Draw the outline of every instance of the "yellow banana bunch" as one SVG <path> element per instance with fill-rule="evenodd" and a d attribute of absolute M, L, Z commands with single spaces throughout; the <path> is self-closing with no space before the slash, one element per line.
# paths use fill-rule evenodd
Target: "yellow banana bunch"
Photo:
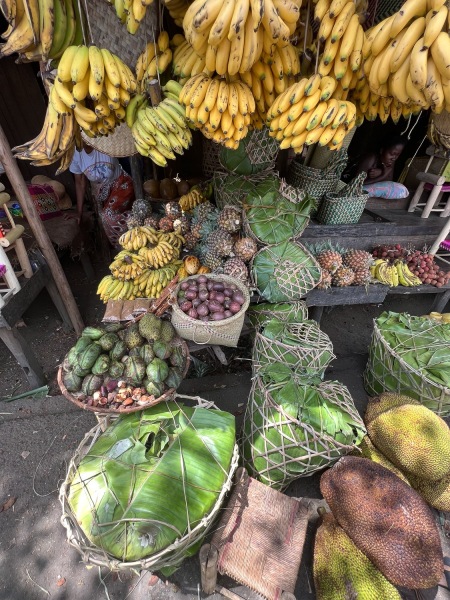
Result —
<path fill-rule="evenodd" d="M 439 113 L 445 109 L 450 111 L 450 64 L 448 58 L 450 56 L 449 11 L 445 3 L 439 2 L 428 5 L 425 0 L 407 0 L 398 12 L 378 24 L 367 32 L 363 52 L 365 60 L 365 70 L 371 90 L 381 96 L 389 95 L 403 104 L 417 106 Z"/>
<path fill-rule="evenodd" d="M 23 160 L 29 160 L 33 166 L 46 166 L 61 160 L 61 164 L 56 174 L 64 172 L 70 165 L 74 154 L 76 143 L 81 147 L 81 141 L 79 135 L 79 127 L 75 120 L 72 109 L 67 110 L 63 113 L 58 113 L 50 102 L 47 110 L 42 129 L 36 138 L 20 146 L 16 146 L 13 150 L 16 158 Z"/>
<path fill-rule="evenodd" d="M 126 26 L 128 32 L 134 35 L 137 31 L 141 23 L 145 18 L 148 6 L 152 4 L 154 0 L 107 0 L 114 8 L 118 17 Z"/>
<path fill-rule="evenodd" d="M 378 281 L 384 285 L 391 287 L 397 287 L 399 284 L 399 272 L 396 267 L 388 261 L 383 259 L 377 259 L 374 263 L 370 268 L 371 276 Z"/>
<path fill-rule="evenodd" d="M 202 72 L 206 72 L 206 55 L 199 55 L 187 41 L 183 36 L 183 40 L 173 51 L 173 75 L 181 79 L 189 78 Z"/>
<path fill-rule="evenodd" d="M 207 70 L 222 76 L 247 72 L 260 57 L 263 50 L 270 55 L 275 48 L 288 45 L 290 36 L 294 34 L 300 14 L 301 0 L 194 0 L 184 16 L 183 25 L 186 39 L 197 53 L 205 57 Z"/>
<path fill-rule="evenodd" d="M 112 274 L 116 278 L 124 281 L 133 280 L 141 275 L 145 267 L 145 264 L 143 260 L 139 262 L 133 260 L 129 257 L 126 257 L 126 259 L 116 259 L 111 263 L 109 267 Z"/>
<path fill-rule="evenodd" d="M 292 147 L 296 153 L 301 152 L 304 146 L 314 144 L 326 145 L 331 149 L 340 149 L 345 135 L 355 126 L 356 118 L 356 106 L 351 102 L 344 100 L 339 100 L 333 97 L 337 82 L 331 77 L 316 74 L 308 78 L 304 78 L 279 95 L 268 111 L 267 118 L 267 124 L 269 128 L 269 134 L 280 142 L 280 149 Z"/>
<path fill-rule="evenodd" d="M 171 17 L 174 21 L 177 26 L 182 27 L 184 17 L 189 6 L 190 2 L 187 0 L 163 0 L 164 5 L 167 9 Z"/>
<path fill-rule="evenodd" d="M 136 251 L 150 243 L 151 244 L 157 243 L 159 238 L 156 231 L 150 227 L 143 226 L 131 228 L 119 237 L 119 243 L 127 252 Z M 122 258 L 129 257 L 127 253 L 121 253 L 115 257 L 117 258 Z M 134 254 L 129 256 L 133 261 L 136 258 Z"/>
<path fill-rule="evenodd" d="M 198 205 L 202 203 L 207 201 L 206 195 L 205 197 L 199 188 L 193 188 L 186 194 L 180 197 L 179 202 L 181 208 L 183 212 L 187 212 L 191 211 Z"/>
<path fill-rule="evenodd" d="M 229 148 L 236 149 L 240 140 L 247 135 L 256 107 L 255 99 L 250 88 L 242 80 L 231 77 L 229 82 L 216 76 L 212 78 L 202 73 L 189 79 L 180 93 L 179 100 L 186 108 L 186 117 L 193 126 L 201 131 L 204 136 Z"/>
<path fill-rule="evenodd" d="M 315 6 L 315 19 L 320 28 L 318 34 L 322 52 L 318 67 L 319 75 L 331 75 L 341 82 L 343 91 L 353 88 L 353 75 L 361 68 L 363 56 L 362 52 L 365 38 L 363 29 L 361 25 L 362 13 L 365 9 L 364 5 L 360 4 L 358 12 L 355 2 L 351 0 L 318 0 Z"/>
<path fill-rule="evenodd" d="M 162 31 L 156 40 L 148 43 L 143 51 L 139 56 L 137 60 L 135 69 L 138 88 L 139 92 L 144 92 L 146 88 L 146 84 L 157 76 L 165 71 L 171 63 L 173 55 L 169 43 L 169 37 L 167 31 Z"/>
<path fill-rule="evenodd" d="M 421 285 L 422 283 L 421 279 L 412 273 L 406 263 L 400 260 L 396 260 L 393 264 L 396 269 L 397 269 L 399 284 L 403 286 L 410 287 Z"/>
<path fill-rule="evenodd" d="M 185 239 L 182 234 L 178 231 L 168 232 L 163 232 L 159 230 L 156 232 L 159 238 L 157 239 L 166 241 L 177 250 L 181 251 L 182 248 L 185 241 Z"/>
<path fill-rule="evenodd" d="M 167 159 L 175 159 L 177 154 L 182 155 L 192 142 L 192 136 L 188 123 L 185 109 L 178 100 L 178 96 L 182 88 L 178 82 L 171 80 L 162 88 L 164 98 L 157 106 L 153 107 L 143 98 L 141 103 L 137 107 L 132 103 L 127 110 L 126 119 L 131 131 L 138 152 L 144 156 L 148 156 L 156 164 L 160 166 L 167 166 Z"/>
<path fill-rule="evenodd" d="M 165 239 L 160 239 L 156 245 L 152 247 L 144 247 L 139 250 L 139 256 L 143 259 L 147 266 L 156 269 L 163 267 L 174 260 L 178 259 L 180 253 L 180 249 L 173 246 Z"/>
<path fill-rule="evenodd" d="M 8 28 L 1 36 L 7 40 L 0 47 L 0 57 L 19 53 L 19 62 L 44 61 L 51 59 L 58 59 L 69 46 L 83 43 L 83 38 L 79 8 L 77 0 L 3 0 L 0 4 L 0 10 L 9 24 Z"/>
<path fill-rule="evenodd" d="M 105 303 L 109 300 L 133 300 L 137 297 L 141 297 L 139 294 L 139 289 L 132 280 L 125 281 L 118 279 L 111 275 L 104 277 L 100 282 L 96 293 L 99 295 L 101 300 Z"/>

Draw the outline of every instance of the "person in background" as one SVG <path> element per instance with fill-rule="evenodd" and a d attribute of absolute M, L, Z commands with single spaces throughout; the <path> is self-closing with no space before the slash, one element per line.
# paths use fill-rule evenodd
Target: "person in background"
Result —
<path fill-rule="evenodd" d="M 367 154 L 362 157 L 357 164 L 355 175 L 366 171 L 367 176 L 364 182 L 364 189 L 368 192 L 371 197 L 390 199 L 398 199 L 405 198 L 409 195 L 409 191 L 403 184 L 393 181 L 395 163 L 403 151 L 406 145 L 406 141 L 402 138 L 398 136 L 389 140 L 379 151 Z"/>
<path fill-rule="evenodd" d="M 118 243 L 118 239 L 123 232 L 127 230 L 126 220 L 135 197 L 132 179 L 122 168 L 117 158 L 111 157 L 96 150 L 84 142 L 82 151 L 76 150 L 69 170 L 74 174 L 75 182 L 77 209 L 77 219 L 80 224 L 85 198 L 87 181 L 91 182 L 91 187 L 94 200 L 97 204 L 102 226 L 110 242 L 115 247 Z"/>

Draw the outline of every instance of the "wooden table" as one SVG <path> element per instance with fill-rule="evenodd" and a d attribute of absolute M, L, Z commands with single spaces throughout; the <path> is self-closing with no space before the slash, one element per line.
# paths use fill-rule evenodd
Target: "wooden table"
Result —
<path fill-rule="evenodd" d="M 44 288 L 46 288 L 61 317 L 62 321 L 68 328 L 72 329 L 71 320 L 47 264 L 43 260 L 30 279 L 22 278 L 20 282 L 23 287 L 0 309 L 0 339 L 4 342 L 24 371 L 31 389 L 39 387 L 45 384 L 45 377 L 38 360 L 28 344 L 16 326 L 18 321 Z"/>

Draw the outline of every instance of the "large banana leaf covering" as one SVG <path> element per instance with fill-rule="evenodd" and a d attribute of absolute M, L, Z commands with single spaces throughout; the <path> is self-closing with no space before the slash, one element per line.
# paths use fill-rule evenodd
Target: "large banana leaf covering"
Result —
<path fill-rule="evenodd" d="M 262 296 L 269 302 L 282 302 L 299 300 L 319 283 L 321 278 L 321 269 L 313 255 L 297 242 L 285 241 L 285 242 L 264 248 L 257 253 L 252 262 L 252 279 Z"/>
<path fill-rule="evenodd" d="M 70 485 L 68 500 L 78 524 L 91 542 L 113 556 L 126 562 L 139 560 L 160 551 L 185 535 L 201 521 L 213 507 L 228 476 L 235 443 L 235 424 L 233 415 L 226 412 L 196 407 L 190 408 L 174 402 L 163 403 L 148 410 L 122 417 L 104 432 L 81 461 Z"/>
<path fill-rule="evenodd" d="M 264 244 L 277 244 L 296 237 L 300 236 L 309 223 L 310 214 L 315 205 L 314 200 L 308 196 L 296 204 L 283 196 L 278 190 L 268 189 L 268 185 L 264 183 L 257 186 L 255 191 L 247 196 L 245 203 L 246 215 L 246 226 L 257 240 Z"/>
<path fill-rule="evenodd" d="M 297 301 L 299 302 L 285 303 L 265 303 L 250 305 L 247 311 L 247 315 L 252 325 L 256 328 L 261 327 L 266 320 L 275 319 L 291 323 L 298 323 L 308 319 L 308 309 L 304 301 Z"/>
<path fill-rule="evenodd" d="M 281 363 L 274 363 L 269 370 L 254 379 L 245 417 L 243 441 L 243 457 L 250 474 L 265 484 L 277 489 L 283 489 L 297 478 L 307 476 L 335 462 L 341 456 L 351 452 L 364 436 L 365 428 L 347 388 L 338 382 L 330 381 L 305 385 L 292 379 L 283 378 L 283 374 L 287 376 L 286 366 Z"/>

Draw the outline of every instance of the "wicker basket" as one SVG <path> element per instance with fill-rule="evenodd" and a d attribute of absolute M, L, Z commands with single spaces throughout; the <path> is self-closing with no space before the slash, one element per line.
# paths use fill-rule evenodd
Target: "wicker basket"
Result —
<path fill-rule="evenodd" d="M 301 477 L 309 476 L 325 467 L 330 466 L 341 457 L 354 449 L 353 445 L 341 443 L 332 436 L 324 432 L 320 433 L 311 425 L 293 418 L 276 402 L 260 377 L 255 376 L 247 405 L 241 448 L 244 464 L 250 475 L 272 488 L 283 490 L 292 482 Z M 325 381 L 318 386 L 328 399 L 348 412 L 354 421 L 360 423 L 361 430 L 364 426 L 347 388 L 335 381 Z M 262 439 L 264 440 L 264 451 L 262 454 L 256 444 Z"/>
<path fill-rule="evenodd" d="M 237 445 L 235 446 L 231 464 L 224 484 L 211 511 L 196 526 L 165 549 L 149 557 L 133 562 L 123 562 L 108 553 L 101 548 L 92 544 L 80 527 L 73 514 L 68 501 L 70 482 L 73 478 L 82 459 L 86 455 L 102 433 L 102 427 L 100 422 L 86 434 L 77 449 L 69 465 L 68 472 L 60 489 L 59 498 L 62 508 L 61 524 L 65 527 L 68 543 L 76 549 L 81 555 L 83 562 L 108 568 L 113 571 L 120 571 L 132 569 L 155 571 L 165 567 L 178 567 L 186 556 L 187 551 L 198 543 L 206 534 L 214 523 L 216 518 L 231 487 L 233 477 L 238 465 L 239 454 Z M 198 405 L 204 408 L 216 408 L 211 402 L 207 402 L 197 397 L 195 399 Z"/>
<path fill-rule="evenodd" d="M 450 115 L 445 109 L 441 114 L 431 113 L 430 116 L 428 125 L 427 136 L 432 143 L 439 148 L 450 149 Z"/>
<path fill-rule="evenodd" d="M 172 323 L 178 335 L 185 339 L 193 341 L 198 344 L 203 344 L 220 345 L 232 347 L 236 347 L 244 324 L 245 314 L 250 302 L 250 295 L 248 289 L 244 283 L 234 278 L 224 275 L 207 274 L 208 279 L 225 283 L 229 285 L 235 285 L 244 295 L 245 301 L 239 313 L 221 321 L 210 321 L 206 322 L 191 318 L 180 309 L 177 302 L 177 297 L 180 287 L 180 283 L 175 290 L 172 299 Z M 200 275 L 192 275 L 189 279 L 197 279 Z"/>
<path fill-rule="evenodd" d="M 214 142 L 202 136 L 202 172 L 204 177 L 210 179 L 214 177 L 216 173 L 227 173 L 220 163 L 219 157 L 221 148 L 220 144 Z"/>
<path fill-rule="evenodd" d="M 410 397 L 415 399 L 441 417 L 450 417 L 450 389 L 440 385 L 424 376 L 422 372 L 413 368 L 403 360 L 400 354 L 386 342 L 376 322 L 374 322 L 374 329 L 369 352 L 369 359 L 364 374 L 364 386 L 369 396 L 377 396 L 383 392 L 387 391 L 406 394 Z"/>
<path fill-rule="evenodd" d="M 318 377 L 322 378 L 327 367 L 335 357 L 331 340 L 327 334 L 321 330 L 314 321 L 304 321 L 306 322 L 288 324 L 287 328 L 292 336 L 298 341 L 296 345 L 284 343 L 280 340 L 275 340 L 267 337 L 261 332 L 257 330 L 253 350 L 252 364 L 253 374 L 256 375 L 269 364 L 279 362 L 291 368 L 296 377 L 311 378 Z"/>
<path fill-rule="evenodd" d="M 64 397 L 74 403 L 78 407 L 92 412 L 106 414 L 127 414 L 144 410 L 165 401 L 168 401 L 172 399 L 176 393 L 176 388 L 170 388 L 164 392 L 161 396 L 151 401 L 144 405 L 120 408 L 106 408 L 103 406 L 90 406 L 84 403 L 73 394 L 66 389 L 63 380 L 63 365 L 61 365 L 58 370 L 57 377 L 57 382 Z M 186 359 L 183 370 L 183 378 L 186 376 L 190 365 L 190 356 L 188 346 L 184 340 L 179 341 Z"/>
<path fill-rule="evenodd" d="M 330 225 L 357 223 L 363 213 L 367 200 L 370 197 L 368 191 L 359 196 L 347 197 L 341 196 L 342 192 L 335 193 L 326 193 L 323 198 L 318 211 L 317 219 L 320 223 Z"/>
<path fill-rule="evenodd" d="M 213 182 L 214 188 L 214 195 L 217 207 L 222 210 L 227 205 L 242 207 L 244 201 L 248 193 L 254 189 L 258 184 L 263 182 L 268 176 L 276 174 L 272 171 L 263 171 L 255 175 L 247 176 L 217 172 L 214 176 Z"/>
<path fill-rule="evenodd" d="M 264 129 L 250 131 L 246 140 L 246 153 L 253 167 L 254 174 L 263 171 L 275 170 L 275 164 L 279 149 L 279 145 L 277 141 L 269 135 L 267 127 L 262 128 Z M 221 155 L 219 151 L 219 162 L 224 170 L 228 172 L 228 168 L 221 161 Z"/>

